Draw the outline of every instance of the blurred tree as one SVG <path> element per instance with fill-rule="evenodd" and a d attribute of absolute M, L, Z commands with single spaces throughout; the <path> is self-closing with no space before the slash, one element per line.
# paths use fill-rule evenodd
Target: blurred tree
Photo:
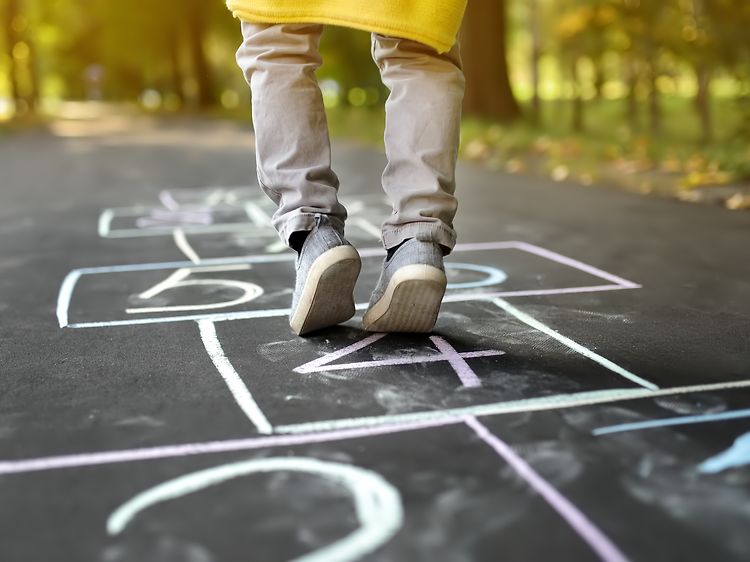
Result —
<path fill-rule="evenodd" d="M 464 109 L 466 113 L 508 122 L 515 120 L 521 116 L 521 110 L 511 88 L 507 58 L 507 27 L 506 0 L 471 0 L 468 5 L 461 34 L 462 58 L 467 81 Z"/>
<path fill-rule="evenodd" d="M 193 75 L 197 86 L 197 101 L 199 107 L 205 108 L 216 104 L 217 97 L 211 69 L 206 56 L 205 43 L 207 39 L 209 16 L 213 3 L 203 0 L 184 0 L 178 12 L 184 14 L 183 18 L 187 35 L 188 47 L 192 64 Z"/>
<path fill-rule="evenodd" d="M 541 29 L 539 0 L 528 0 L 528 6 L 529 10 L 528 15 L 528 26 L 531 39 L 531 50 L 530 69 L 532 90 L 531 111 L 531 116 L 534 123 L 538 125 L 541 121 L 541 116 L 540 77 L 540 63 L 542 51 Z"/>
<path fill-rule="evenodd" d="M 10 94 L 17 114 L 32 113 L 36 111 L 39 99 L 39 81 L 37 69 L 36 50 L 30 31 L 29 19 L 27 15 L 27 8 L 21 0 L 5 0 L 2 12 L 2 17 L 6 51 L 5 57 L 8 65 L 7 78 L 9 84 Z"/>
<path fill-rule="evenodd" d="M 601 98 L 603 86 L 606 80 L 603 68 L 604 55 L 612 46 L 612 31 L 617 22 L 617 12 L 603 0 L 563 0 L 556 3 L 556 7 L 559 13 L 555 30 L 558 42 L 559 53 L 564 76 L 569 69 L 570 86 L 573 108 L 572 128 L 576 131 L 582 131 L 584 127 L 584 88 L 581 73 L 581 65 L 586 62 L 590 63 L 590 67 L 593 71 L 593 86 L 596 99 Z"/>
<path fill-rule="evenodd" d="M 385 99 L 387 92 L 381 83 L 377 66 L 371 61 L 370 42 L 370 35 L 364 32 L 340 27 L 328 26 L 324 32 L 321 44 L 321 52 L 323 56 L 324 63 L 319 73 L 321 78 L 334 80 L 339 86 L 343 95 L 340 100 L 345 104 L 349 103 L 347 93 L 356 87 L 374 89 L 378 94 L 379 99 Z"/>
<path fill-rule="evenodd" d="M 663 57 L 665 53 L 673 52 L 675 43 L 678 37 L 678 30 L 674 24 L 678 14 L 677 3 L 685 0 L 661 0 L 657 2 L 643 2 L 639 0 L 610 0 L 612 5 L 616 9 L 624 37 L 624 56 L 628 59 L 632 69 L 642 74 L 647 84 L 648 97 L 649 125 L 652 134 L 658 134 L 662 127 L 662 115 L 658 82 L 662 72 Z M 630 95 L 635 99 L 638 82 L 635 76 L 631 76 Z M 633 108 L 630 101 L 629 111 Z"/>

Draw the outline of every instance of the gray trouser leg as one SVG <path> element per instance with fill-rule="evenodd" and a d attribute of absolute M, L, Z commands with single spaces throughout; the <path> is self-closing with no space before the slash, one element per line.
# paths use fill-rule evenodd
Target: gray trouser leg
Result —
<path fill-rule="evenodd" d="M 451 250 L 455 244 L 456 236 L 452 223 L 457 207 L 455 193 L 455 170 L 460 134 L 460 122 L 465 80 L 463 75 L 458 43 L 446 54 L 439 54 L 433 49 L 415 41 L 372 34 L 372 55 L 380 70 L 383 83 L 391 90 L 386 105 L 385 145 L 388 162 L 382 177 L 383 187 L 392 202 L 394 213 L 383 225 L 383 238 L 386 248 L 390 248 L 411 237 L 428 238 Z"/>
<path fill-rule="evenodd" d="M 279 206 L 271 221 L 286 244 L 294 231 L 313 229 L 315 214 L 330 215 L 332 224 L 341 229 L 347 213 L 336 197 L 340 182 L 331 167 L 331 154 L 327 123 L 322 96 L 314 72 L 322 62 L 318 49 L 323 26 L 311 24 L 281 24 L 277 25 L 251 24 L 242 22 L 243 41 L 237 52 L 236 59 L 251 89 L 253 121 L 256 138 L 256 153 L 258 180 L 262 189 Z"/>

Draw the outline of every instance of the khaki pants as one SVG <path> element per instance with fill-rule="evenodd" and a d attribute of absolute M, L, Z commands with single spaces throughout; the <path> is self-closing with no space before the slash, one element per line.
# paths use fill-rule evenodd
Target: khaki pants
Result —
<path fill-rule="evenodd" d="M 329 214 L 334 224 L 343 228 L 347 212 L 337 199 L 339 181 L 331 166 L 331 149 L 322 96 L 314 72 L 322 63 L 318 48 L 323 26 L 315 24 L 251 24 L 242 22 L 243 42 L 237 52 L 237 60 L 251 89 L 258 179 L 263 191 L 279 206 L 272 223 L 286 243 L 293 232 L 313 229 L 315 214 Z M 455 245 L 456 235 L 452 224 L 457 208 L 455 196 L 455 167 L 458 149 L 464 83 L 458 43 L 445 55 L 415 41 L 372 34 L 372 56 L 390 93 L 386 106 L 385 147 L 388 162 L 382 177 L 383 187 L 393 206 L 393 214 L 384 222 L 382 233 L 385 247 L 390 248 L 413 236 L 428 237 L 450 250 Z"/>

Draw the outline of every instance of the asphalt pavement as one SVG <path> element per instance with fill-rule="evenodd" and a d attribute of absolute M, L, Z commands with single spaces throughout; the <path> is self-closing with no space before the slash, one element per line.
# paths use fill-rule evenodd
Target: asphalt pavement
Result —
<path fill-rule="evenodd" d="M 459 165 L 459 245 L 448 261 L 449 288 L 433 335 L 368 334 L 361 327 L 362 309 L 377 280 L 383 255 L 378 225 L 391 212 L 378 183 L 385 158 L 373 149 L 342 141 L 334 145 L 334 162 L 350 217 L 346 234 L 364 256 L 357 292 L 358 316 L 341 326 L 299 339 L 287 327 L 295 256 L 281 246 L 268 221 L 273 209 L 256 185 L 250 127 L 202 120 L 150 120 L 124 117 L 56 123 L 53 128 L 0 138 L 0 561 L 24 561 L 310 561 L 685 560 L 749 560 L 750 550 L 750 214 Z"/>

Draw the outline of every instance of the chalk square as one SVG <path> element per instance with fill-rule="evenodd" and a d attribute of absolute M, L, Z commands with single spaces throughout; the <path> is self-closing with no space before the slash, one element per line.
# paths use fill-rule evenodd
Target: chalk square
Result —
<path fill-rule="evenodd" d="M 71 271 L 63 282 L 58 298 L 57 314 L 60 327 L 82 328 L 205 320 L 220 321 L 287 316 L 293 280 L 293 253 L 286 252 L 242 257 L 206 259 L 197 264 L 184 261 L 85 268 Z M 638 284 L 579 261 L 525 242 L 509 241 L 458 245 L 446 265 L 450 283 L 444 301 L 448 303 L 525 296 L 585 293 L 639 288 Z M 263 296 L 234 306 L 207 311 L 196 308 L 188 311 L 185 307 L 216 304 L 216 300 L 203 300 L 198 303 L 183 300 L 197 295 L 181 294 L 182 302 L 161 301 L 162 311 L 157 314 L 124 314 L 125 310 L 133 306 L 133 296 L 162 281 L 181 269 L 190 268 L 197 275 L 217 269 L 243 268 L 248 270 L 241 274 L 233 273 L 227 278 L 239 283 L 255 283 L 263 289 Z M 360 310 L 366 308 L 370 290 L 376 281 L 384 251 L 380 248 L 365 248 L 360 251 L 364 265 L 355 296 Z M 91 283 L 93 276 L 117 276 L 118 281 L 106 283 L 102 277 Z M 101 303 L 100 307 L 88 307 L 82 304 L 86 298 Z M 227 275 L 221 272 L 207 279 L 226 279 Z M 95 317 L 109 306 L 111 313 L 103 317 Z M 182 307 L 178 314 L 169 314 L 175 307 Z M 221 288 L 214 282 L 213 291 Z M 83 289 L 89 291 L 88 295 L 82 295 Z M 142 303 L 142 308 L 148 308 L 148 303 Z"/>

